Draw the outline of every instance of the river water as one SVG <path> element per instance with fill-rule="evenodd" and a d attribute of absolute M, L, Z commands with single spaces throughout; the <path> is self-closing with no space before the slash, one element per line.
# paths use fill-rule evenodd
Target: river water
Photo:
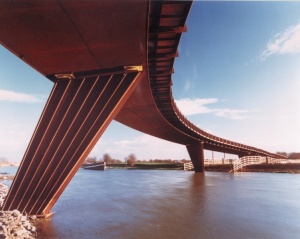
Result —
<path fill-rule="evenodd" d="M 268 239 L 285 238 L 300 238 L 300 175 L 261 173 L 239 173 L 205 172 L 205 174 L 179 171 L 155 170 L 119 170 L 93 171 L 80 169 L 63 194 L 53 209 L 55 213 L 52 219 L 38 222 L 37 226 L 39 230 L 39 238 L 88 239 L 109 238 L 134 239 L 144 238 L 155 239 L 170 238 L 174 239 L 201 238 L 263 238 Z"/>

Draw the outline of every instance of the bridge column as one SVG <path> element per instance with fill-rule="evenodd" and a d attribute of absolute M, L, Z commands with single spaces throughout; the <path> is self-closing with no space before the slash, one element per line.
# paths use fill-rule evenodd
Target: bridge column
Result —
<path fill-rule="evenodd" d="M 15 209 L 33 215 L 47 216 L 51 209 L 105 130 L 124 104 L 140 81 L 143 76 L 142 67 L 117 67 L 112 69 L 98 70 L 61 75 L 47 76 L 51 79 L 56 82 L 51 93 L 22 161 L 12 185 L 2 207 L 2 210 L 11 210 Z"/>
<path fill-rule="evenodd" d="M 197 142 L 192 144 L 190 144 L 186 146 L 190 157 L 194 167 L 196 173 L 197 172 L 204 172 L 204 151 L 203 146 L 204 142 L 200 141 Z"/>

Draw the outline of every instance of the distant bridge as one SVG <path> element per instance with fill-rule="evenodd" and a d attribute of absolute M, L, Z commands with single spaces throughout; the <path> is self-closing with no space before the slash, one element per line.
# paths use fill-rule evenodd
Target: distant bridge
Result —
<path fill-rule="evenodd" d="M 269 152 L 212 135 L 196 127 L 181 114 L 174 102 L 171 89 L 174 60 L 178 55 L 177 50 L 181 34 L 186 31 L 186 21 L 192 2 L 188 1 L 75 1 L 60 0 L 56 1 L 0 1 L 0 43 L 53 82 L 54 86 L 24 156 L 18 171 L 3 206 L 2 210 L 18 209 L 26 213 L 47 216 L 51 209 L 109 124 L 114 119 L 130 127 L 159 138 L 183 145 L 187 148 L 196 172 L 204 172 L 204 149 L 239 155 L 239 157 L 250 155 L 257 156 L 279 157 Z"/>

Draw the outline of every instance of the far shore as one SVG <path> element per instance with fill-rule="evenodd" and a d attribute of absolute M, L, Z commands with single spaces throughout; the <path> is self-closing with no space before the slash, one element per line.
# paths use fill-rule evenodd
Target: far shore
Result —
<path fill-rule="evenodd" d="M 15 166 L 19 166 L 19 163 L 4 162 L 0 162 L 0 167 L 6 167 Z"/>
<path fill-rule="evenodd" d="M 258 172 L 279 173 L 289 173 L 296 174 L 300 173 L 300 164 L 298 163 L 296 164 L 288 163 L 286 164 L 265 164 L 249 165 L 243 168 L 240 172 Z M 136 163 L 133 167 L 127 166 L 123 163 L 124 164 L 107 164 L 107 168 L 113 168 L 132 169 L 132 170 L 136 169 L 153 170 L 153 169 L 158 170 L 158 169 L 163 170 L 183 170 L 183 164 L 177 163 Z M 205 165 L 204 171 L 225 172 L 230 172 L 232 169 L 232 164 L 220 164 L 216 165 Z"/>
<path fill-rule="evenodd" d="M 254 172 L 275 173 L 281 173 L 300 174 L 300 163 L 294 164 L 288 163 L 286 164 L 266 164 L 248 165 L 243 168 L 238 172 Z M 107 164 L 107 169 L 126 169 L 133 170 L 137 169 L 148 170 L 183 170 L 183 164 L 177 163 L 138 163 L 131 167 L 124 164 Z M 218 165 L 205 165 L 205 171 L 222 172 L 230 172 L 232 169 L 232 164 L 220 164 Z M 5 172 L 0 172 L 0 180 L 12 180 L 14 177 L 14 175 L 10 175 Z M 11 166 L 18 166 L 12 163 L 0 164 L 0 167 Z"/>

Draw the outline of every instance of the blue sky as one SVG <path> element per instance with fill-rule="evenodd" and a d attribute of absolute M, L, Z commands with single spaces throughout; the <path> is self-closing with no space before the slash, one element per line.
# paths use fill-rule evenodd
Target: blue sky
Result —
<path fill-rule="evenodd" d="M 194 2 L 187 23 L 188 31 L 183 34 L 179 48 L 179 56 L 175 62 L 175 72 L 173 76 L 173 94 L 180 109 L 194 124 L 207 131 L 216 135 L 273 152 L 279 151 L 296 152 L 300 151 L 300 45 L 300 2 Z M 17 162 L 21 160 L 52 87 L 52 83 L 0 46 L 0 156 Z M 128 128 L 113 121 L 93 150 L 91 156 L 102 157 L 104 153 L 108 153 L 114 158 L 123 159 L 131 153 L 135 153 L 138 159 L 170 158 L 175 159 L 189 158 L 184 146 L 178 145 L 160 140 Z M 211 152 L 207 151 L 205 157 L 211 157 Z M 220 159 L 224 154 L 215 154 Z"/>

